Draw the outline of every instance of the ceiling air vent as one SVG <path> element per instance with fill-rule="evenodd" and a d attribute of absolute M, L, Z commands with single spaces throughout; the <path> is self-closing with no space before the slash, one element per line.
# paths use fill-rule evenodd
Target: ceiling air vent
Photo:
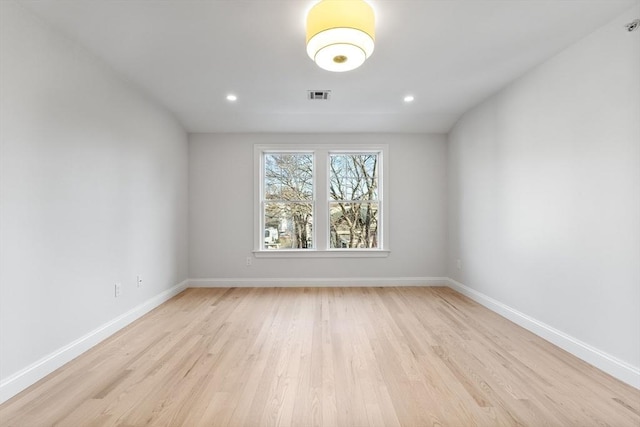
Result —
<path fill-rule="evenodd" d="M 308 99 L 311 100 L 329 100 L 331 91 L 329 90 L 309 90 L 308 93 Z"/>

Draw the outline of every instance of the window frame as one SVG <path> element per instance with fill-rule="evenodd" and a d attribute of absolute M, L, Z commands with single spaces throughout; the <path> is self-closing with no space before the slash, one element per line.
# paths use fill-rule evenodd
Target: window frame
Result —
<path fill-rule="evenodd" d="M 377 251 L 384 248 L 383 224 L 384 218 L 384 191 L 382 183 L 383 168 L 381 164 L 384 160 L 383 154 L 381 150 L 357 150 L 359 151 L 339 149 L 341 150 L 329 150 L 326 154 L 326 182 L 327 196 L 324 201 L 326 210 L 327 228 L 327 237 L 330 231 L 330 210 L 329 206 L 333 203 L 345 203 L 358 204 L 367 203 L 363 200 L 344 200 L 332 199 L 328 192 L 331 185 L 331 172 L 329 169 L 331 162 L 330 157 L 333 155 L 352 155 L 375 154 L 378 156 L 376 167 L 377 169 L 377 199 L 368 201 L 377 203 L 379 207 L 378 214 L 378 229 L 377 229 L 379 248 L 332 248 L 329 241 L 327 245 L 327 250 L 336 251 L 343 251 L 350 252 L 356 250 Z"/>
<path fill-rule="evenodd" d="M 298 249 L 299 248 L 289 249 L 284 249 L 270 250 L 264 248 L 264 238 L 259 238 L 257 243 L 259 244 L 258 250 L 271 252 L 290 251 L 306 251 L 315 250 L 317 246 L 316 237 L 316 217 L 315 219 L 317 200 L 317 178 L 316 169 L 317 165 L 315 152 L 311 150 L 263 150 L 261 154 L 260 163 L 260 178 L 259 208 L 259 217 L 261 234 L 264 236 L 266 230 L 264 218 L 266 213 L 265 211 L 267 203 L 309 203 L 312 207 L 312 212 L 313 224 L 311 232 L 312 248 Z M 306 155 L 311 154 L 312 158 L 312 186 L 313 188 L 311 200 L 281 201 L 267 201 L 264 195 L 265 190 L 264 186 L 265 182 L 265 164 L 264 157 L 269 154 L 275 154 Z"/>
<path fill-rule="evenodd" d="M 389 206 L 387 194 L 388 184 L 388 144 L 340 144 L 254 144 L 254 247 L 253 252 L 255 257 L 274 258 L 354 258 L 385 257 L 389 256 Z M 264 169 L 264 155 L 273 153 L 286 154 L 304 154 L 311 153 L 313 157 L 313 225 L 312 230 L 313 248 L 301 249 L 286 249 L 270 250 L 263 247 L 263 236 L 265 231 L 263 215 Z M 330 248 L 330 233 L 329 205 L 332 201 L 329 196 L 330 181 L 329 158 L 330 154 L 366 154 L 375 152 L 378 156 L 378 196 L 379 210 L 378 229 L 379 248 Z"/>

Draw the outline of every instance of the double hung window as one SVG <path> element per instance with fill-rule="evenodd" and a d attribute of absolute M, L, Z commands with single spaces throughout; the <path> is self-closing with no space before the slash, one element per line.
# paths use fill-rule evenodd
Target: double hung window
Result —
<path fill-rule="evenodd" d="M 330 248 L 365 248 L 377 249 L 379 245 L 378 227 L 380 210 L 378 193 L 379 185 L 378 162 L 380 154 L 376 152 L 368 153 L 329 154 L 329 203 L 328 208 L 329 216 Z"/>
<path fill-rule="evenodd" d="M 314 247 L 313 232 L 314 194 L 313 176 L 314 168 L 313 153 L 302 153 L 264 153 L 263 162 L 263 169 L 262 226 L 264 233 L 264 244 L 262 249 L 308 249 Z"/>

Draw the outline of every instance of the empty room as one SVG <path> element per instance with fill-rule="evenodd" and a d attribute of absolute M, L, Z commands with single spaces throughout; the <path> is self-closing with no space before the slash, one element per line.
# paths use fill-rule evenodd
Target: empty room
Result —
<path fill-rule="evenodd" d="M 640 426 L 640 0 L 0 0 L 0 427 L 70 426 L 453 426 Z"/>

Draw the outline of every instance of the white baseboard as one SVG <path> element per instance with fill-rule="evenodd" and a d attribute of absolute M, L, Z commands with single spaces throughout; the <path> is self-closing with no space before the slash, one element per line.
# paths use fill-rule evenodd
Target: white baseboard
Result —
<path fill-rule="evenodd" d="M 97 344 L 179 293 L 187 288 L 187 279 L 181 283 L 153 297 L 114 319 L 32 364 L 12 375 L 0 381 L 0 403 L 4 402 L 86 351 Z"/>
<path fill-rule="evenodd" d="M 192 288 L 239 287 L 355 287 L 378 286 L 448 286 L 448 278 L 444 277 L 396 277 L 394 278 L 274 278 L 227 278 L 219 279 L 215 278 L 195 279 L 188 279 L 188 286 Z"/>
<path fill-rule="evenodd" d="M 616 378 L 640 390 L 640 368 L 634 366 L 587 344 L 567 334 L 516 310 L 498 301 L 464 285 L 452 279 L 448 279 L 449 287 L 465 295 L 484 306 L 572 354 Z"/>

